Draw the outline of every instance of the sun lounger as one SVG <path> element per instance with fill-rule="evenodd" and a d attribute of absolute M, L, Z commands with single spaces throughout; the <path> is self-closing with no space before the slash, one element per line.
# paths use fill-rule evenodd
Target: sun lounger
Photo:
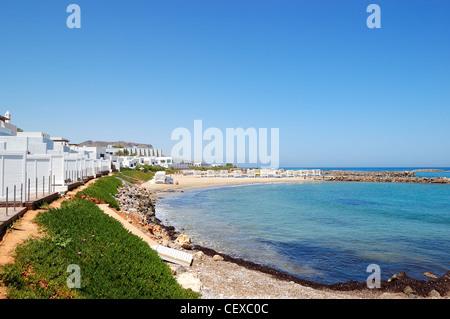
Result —
<path fill-rule="evenodd" d="M 262 169 L 260 172 L 260 177 L 268 177 L 269 175 L 269 170 L 265 169 Z"/>
<path fill-rule="evenodd" d="M 242 177 L 242 171 L 240 170 L 235 170 L 234 172 L 233 170 L 233 175 L 235 178 L 238 177 Z"/>
<path fill-rule="evenodd" d="M 194 170 L 193 175 L 195 177 L 202 177 L 202 172 L 198 170 Z"/>
<path fill-rule="evenodd" d="M 154 179 L 156 184 L 157 183 L 166 183 L 166 178 L 167 180 L 166 173 L 165 171 L 157 171 L 155 174 Z"/>
<path fill-rule="evenodd" d="M 228 170 L 220 170 L 220 177 L 228 177 Z"/>

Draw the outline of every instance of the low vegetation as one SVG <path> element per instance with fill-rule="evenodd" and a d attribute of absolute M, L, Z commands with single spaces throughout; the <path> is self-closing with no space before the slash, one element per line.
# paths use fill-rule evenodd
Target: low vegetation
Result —
<path fill-rule="evenodd" d="M 119 210 L 119 205 L 114 197 L 118 192 L 118 187 L 122 186 L 122 182 L 114 176 L 107 176 L 99 179 L 94 183 L 90 185 L 86 188 L 76 194 L 76 197 L 81 198 L 87 197 L 90 198 L 94 198 L 102 202 L 107 203 L 112 207 Z"/>
<path fill-rule="evenodd" d="M 154 171 L 146 171 L 140 170 L 137 168 L 133 169 L 121 169 L 120 175 L 125 175 L 123 176 L 143 181 L 147 181 L 153 178 L 153 177 L 155 173 Z"/>
<path fill-rule="evenodd" d="M 190 166 L 189 169 L 202 170 L 200 171 L 215 170 L 228 170 L 237 168 L 238 167 L 230 163 L 228 163 L 224 166 L 220 166 L 208 167 L 204 167 Z"/>
<path fill-rule="evenodd" d="M 198 298 L 200 294 L 181 288 L 172 275 L 170 269 L 144 241 L 128 232 L 118 221 L 106 215 L 90 200 L 75 198 L 66 202 L 58 209 L 53 209 L 40 213 L 35 220 L 47 236 L 42 238 L 29 240 L 16 249 L 15 263 L 0 267 L 0 279 L 7 285 L 9 298 L 63 298 L 114 299 L 124 298 L 128 299 L 147 298 L 167 299 L 176 298 Z M 69 265 L 80 266 L 81 288 L 68 288 L 67 281 L 71 273 L 67 271 Z M 114 178 L 102 177 L 94 185 L 109 188 L 103 193 L 111 193 Z M 100 191 L 91 189 L 87 194 L 105 196 Z"/>
<path fill-rule="evenodd" d="M 144 165 L 140 165 L 134 168 L 121 168 L 121 172 L 117 172 L 113 175 L 134 184 L 138 181 L 145 182 L 151 180 L 154 176 L 157 171 L 165 171 L 169 174 L 175 173 L 175 170 L 166 168 L 159 166 Z"/>

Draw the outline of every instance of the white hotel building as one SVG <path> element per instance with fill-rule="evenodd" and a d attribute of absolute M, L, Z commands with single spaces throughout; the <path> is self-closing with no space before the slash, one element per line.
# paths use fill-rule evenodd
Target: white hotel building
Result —
<path fill-rule="evenodd" d="M 63 192 L 67 190 L 70 183 L 80 181 L 85 177 L 97 175 L 112 171 L 112 160 L 101 156 L 97 151 L 93 152 L 82 149 L 72 149 L 68 144 L 68 140 L 57 137 L 53 138 L 42 132 L 17 132 L 17 127 L 11 124 L 11 115 L 8 111 L 4 116 L 0 116 L 0 200 L 5 200 L 7 191 L 10 193 L 10 199 L 14 188 L 21 191 L 22 199 L 26 199 L 26 194 L 30 194 L 57 192 Z"/>

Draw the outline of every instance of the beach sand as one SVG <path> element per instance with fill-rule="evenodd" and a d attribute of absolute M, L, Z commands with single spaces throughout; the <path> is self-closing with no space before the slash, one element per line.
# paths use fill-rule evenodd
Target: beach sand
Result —
<path fill-rule="evenodd" d="M 253 178 L 245 177 L 233 178 L 235 177 L 200 177 L 186 176 L 179 174 L 170 175 L 173 179 L 174 184 L 155 184 L 153 180 L 143 183 L 141 186 L 149 190 L 161 191 L 162 190 L 181 190 L 194 188 L 211 187 L 224 185 L 250 184 L 255 183 L 281 183 L 290 182 L 294 183 L 296 182 L 319 181 L 323 179 L 320 177 L 269 177 L 265 178 L 257 177 Z"/>

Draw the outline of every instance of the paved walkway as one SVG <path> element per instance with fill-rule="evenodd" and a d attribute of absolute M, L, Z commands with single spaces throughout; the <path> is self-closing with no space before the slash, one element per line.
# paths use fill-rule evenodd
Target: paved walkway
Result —
<path fill-rule="evenodd" d="M 14 220 L 17 216 L 18 215 L 22 214 L 28 209 L 25 207 L 16 207 L 16 210 L 14 210 L 14 207 L 8 207 L 8 214 L 5 212 L 7 212 L 6 207 L 0 207 L 0 230 L 1 230 L 9 224 L 10 224 L 11 220 Z"/>

